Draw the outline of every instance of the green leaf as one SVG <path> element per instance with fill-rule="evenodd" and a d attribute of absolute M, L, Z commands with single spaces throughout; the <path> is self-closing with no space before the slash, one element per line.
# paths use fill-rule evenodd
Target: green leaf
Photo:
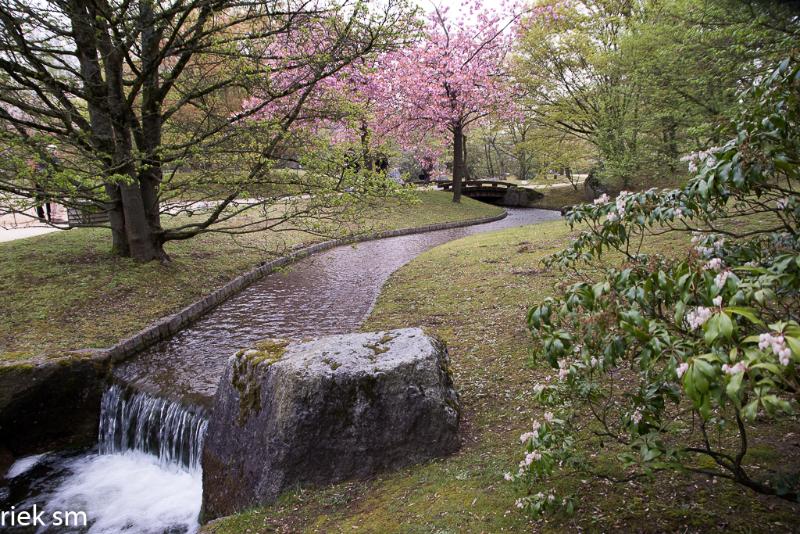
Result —
<path fill-rule="evenodd" d="M 766 362 L 762 362 L 748 366 L 752 369 L 764 369 L 769 371 L 774 374 L 781 374 L 781 369 L 775 364 Z"/>
<path fill-rule="evenodd" d="M 727 306 L 724 311 L 741 316 L 747 319 L 752 323 L 760 325 L 764 325 L 764 321 L 761 320 L 756 314 L 755 309 L 749 307 L 731 306 Z"/>
<path fill-rule="evenodd" d="M 704 420 L 708 420 L 711 416 L 710 395 L 706 394 L 701 397 L 701 401 L 698 409 L 699 413 Z"/>
<path fill-rule="evenodd" d="M 734 326 L 733 322 L 731 318 L 726 312 L 721 312 L 718 314 L 719 318 L 718 320 L 720 333 L 725 339 L 730 339 L 732 335 L 734 330 Z"/>
<path fill-rule="evenodd" d="M 800 357 L 800 339 L 790 336 L 783 336 L 786 342 L 795 357 Z"/>
<path fill-rule="evenodd" d="M 715 314 L 703 325 L 705 330 L 704 339 L 706 343 L 710 345 L 716 340 L 720 333 L 719 322 L 718 314 Z"/>
<path fill-rule="evenodd" d="M 744 373 L 735 373 L 732 377 L 726 388 L 726 393 L 731 399 L 738 400 L 738 394 L 741 389 Z"/>
<path fill-rule="evenodd" d="M 675 311 L 674 318 L 675 324 L 679 326 L 683 324 L 683 321 L 686 309 L 686 303 L 682 301 L 678 301 L 675 306 Z"/>
<path fill-rule="evenodd" d="M 745 419 L 751 421 L 755 419 L 757 415 L 758 399 L 754 399 L 744 406 L 742 410 L 742 414 Z"/>

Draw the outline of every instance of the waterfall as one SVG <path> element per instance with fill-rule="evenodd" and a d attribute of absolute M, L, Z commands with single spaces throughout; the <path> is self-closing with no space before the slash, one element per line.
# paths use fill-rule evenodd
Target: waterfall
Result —
<path fill-rule="evenodd" d="M 101 454 L 108 454 L 134 450 L 154 454 L 163 464 L 178 464 L 193 470 L 199 470 L 203 443 L 208 422 L 202 415 L 188 409 L 181 404 L 139 392 L 114 384 L 107 389 L 102 396 L 99 436 L 99 446 Z"/>

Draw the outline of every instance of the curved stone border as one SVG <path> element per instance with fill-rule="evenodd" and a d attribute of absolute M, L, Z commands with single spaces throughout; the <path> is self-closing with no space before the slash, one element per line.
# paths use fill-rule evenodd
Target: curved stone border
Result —
<path fill-rule="evenodd" d="M 113 363 L 118 363 L 154 344 L 168 338 L 198 319 L 214 308 L 256 281 L 279 268 L 316 253 L 340 246 L 354 243 L 380 239 L 490 223 L 504 219 L 508 214 L 505 209 L 500 215 L 483 218 L 434 224 L 420 227 L 389 230 L 325 241 L 293 250 L 290 254 L 262 264 L 251 270 L 235 278 L 222 287 L 176 313 L 162 318 L 135 334 L 105 350 Z"/>

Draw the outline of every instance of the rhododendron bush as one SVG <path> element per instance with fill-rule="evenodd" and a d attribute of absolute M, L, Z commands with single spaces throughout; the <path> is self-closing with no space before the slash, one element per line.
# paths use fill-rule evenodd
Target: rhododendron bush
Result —
<path fill-rule="evenodd" d="M 799 391 L 798 368 L 800 361 L 800 242 L 800 199 L 797 192 L 800 160 L 800 73 L 797 62 L 787 60 L 742 97 L 742 110 L 733 125 L 734 137 L 724 144 L 686 158 L 695 175 L 682 189 L 619 194 L 614 200 L 604 195 L 592 204 L 577 206 L 566 215 L 570 225 L 582 230 L 569 248 L 545 260 L 548 265 L 568 269 L 601 259 L 608 265 L 600 276 L 572 285 L 559 297 L 547 299 L 529 311 L 527 322 L 536 341 L 534 353 L 554 368 L 553 379 L 533 390 L 540 403 L 559 407 L 521 436 L 525 451 L 521 461 L 507 477 L 525 490 L 517 505 L 533 513 L 574 506 L 571 497 L 549 490 L 548 479 L 568 469 L 593 471 L 592 457 L 604 450 L 622 461 L 616 478 L 626 480 L 661 470 L 676 469 L 732 481 L 758 493 L 798 500 L 798 474 L 787 465 L 755 466 L 747 453 L 756 433 L 784 420 L 795 421 Z M 694 232 L 685 252 L 644 254 L 642 244 L 647 236 L 669 232 Z M 591 436 L 592 451 L 576 446 L 578 434 Z M 758 446 L 774 447 L 774 440 L 762 440 Z"/>

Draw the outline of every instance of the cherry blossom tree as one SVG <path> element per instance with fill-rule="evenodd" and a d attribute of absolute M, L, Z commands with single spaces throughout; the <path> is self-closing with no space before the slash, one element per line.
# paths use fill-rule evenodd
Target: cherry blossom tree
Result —
<path fill-rule="evenodd" d="M 453 202 L 460 202 L 462 180 L 466 178 L 465 133 L 469 126 L 486 117 L 511 118 L 514 114 L 514 90 L 505 68 L 514 37 L 514 29 L 518 16 L 502 16 L 499 11 L 484 6 L 478 0 L 463 5 L 460 18 L 449 17 L 447 7 L 436 8 L 425 23 L 419 40 L 411 46 L 384 55 L 374 81 L 375 101 L 379 103 L 375 118 L 376 130 L 393 133 L 400 145 L 409 150 L 419 149 L 431 136 L 450 140 L 452 151 Z"/>
<path fill-rule="evenodd" d="M 291 114 L 292 118 L 285 140 L 296 145 L 287 151 L 288 159 L 296 158 L 300 151 L 296 148 L 314 143 L 314 157 L 305 163 L 314 166 L 329 155 L 339 156 L 339 162 L 368 177 L 381 160 L 385 161 L 388 145 L 397 146 L 394 129 L 383 126 L 384 117 L 377 110 L 377 103 L 384 95 L 377 72 L 382 68 L 382 54 L 398 51 L 412 45 L 419 23 L 415 9 L 403 9 L 390 20 L 380 22 L 392 27 L 392 39 L 383 39 L 380 46 L 348 63 L 338 65 L 323 78 L 318 78 L 305 58 L 314 56 L 320 42 L 327 42 L 324 48 L 336 48 L 335 39 L 338 32 L 331 32 L 326 21 L 300 39 L 294 38 L 270 43 L 269 49 L 262 54 L 267 64 L 284 75 L 279 78 L 274 76 L 250 94 L 242 103 L 243 123 L 274 123 L 278 127 L 281 118 Z M 288 92 L 284 89 L 306 78 L 314 80 L 304 92 Z M 338 189 L 353 189 L 344 184 L 339 180 Z M 328 154 L 321 154 L 320 145 L 330 150 Z M 394 0 L 401 8 L 405 7 L 404 0 Z M 302 68 L 294 68 L 295 60 Z"/>

